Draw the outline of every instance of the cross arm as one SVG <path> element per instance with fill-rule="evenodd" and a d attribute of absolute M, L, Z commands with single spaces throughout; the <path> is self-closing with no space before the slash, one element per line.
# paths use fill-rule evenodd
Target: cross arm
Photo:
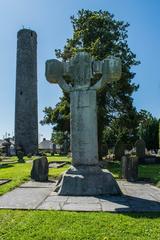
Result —
<path fill-rule="evenodd" d="M 66 82 L 63 77 L 64 73 L 64 67 L 63 63 L 55 59 L 51 60 L 48 60 L 46 61 L 45 74 L 47 81 L 49 81 L 51 83 L 58 83 L 60 87 L 61 87 L 64 92 L 70 92 L 71 88 L 72 87 L 68 84 Z"/>
<path fill-rule="evenodd" d="M 101 77 L 99 81 L 94 85 L 91 87 L 94 89 L 99 90 L 106 86 L 107 83 L 111 83 L 120 79 L 121 75 L 121 62 L 120 58 L 115 57 L 111 56 L 112 57 L 108 57 L 102 61 L 98 61 L 93 64 L 93 68 L 94 74 L 98 74 L 102 76 Z"/>

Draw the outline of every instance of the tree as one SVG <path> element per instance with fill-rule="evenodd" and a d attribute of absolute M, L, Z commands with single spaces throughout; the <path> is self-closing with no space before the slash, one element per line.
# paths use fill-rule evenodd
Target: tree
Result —
<path fill-rule="evenodd" d="M 110 121 L 109 125 L 104 128 L 103 135 L 103 142 L 105 142 L 107 143 L 109 148 L 113 148 L 117 142 L 121 141 L 126 144 L 125 145 L 127 149 L 131 149 L 134 145 L 138 137 L 137 136 L 138 130 L 136 127 L 139 123 L 139 115 L 136 110 L 137 109 L 133 108 L 133 111 L 128 113 L 128 115 L 126 114 L 121 115 L 119 118 L 114 118 Z"/>
<path fill-rule="evenodd" d="M 137 91 L 138 87 L 132 81 L 135 75 L 131 70 L 131 67 L 140 63 L 136 59 L 136 55 L 131 51 L 127 43 L 127 29 L 130 24 L 115 20 L 114 15 L 113 15 L 106 11 L 92 11 L 83 9 L 79 11 L 77 16 L 72 16 L 71 20 L 73 27 L 73 34 L 72 38 L 68 39 L 63 51 L 59 49 L 55 50 L 57 58 L 61 58 L 62 60 L 66 61 L 76 54 L 77 51 L 85 51 L 89 53 L 97 60 L 101 60 L 110 55 L 113 55 L 121 58 L 122 64 L 122 73 L 121 80 L 115 83 L 109 84 L 98 94 L 97 104 L 98 106 L 98 136 L 99 150 L 100 150 L 104 138 L 103 137 L 104 130 L 113 119 L 127 119 L 131 124 L 125 128 L 136 129 L 137 127 L 134 120 L 132 122 L 132 115 L 137 113 L 133 105 L 133 100 L 131 96 L 134 91 Z M 47 107 L 44 111 L 45 115 L 43 123 L 47 123 L 56 124 L 56 129 L 60 129 L 63 128 L 66 116 L 63 112 L 63 110 L 60 106 L 69 105 L 68 95 L 64 95 L 59 104 L 53 109 Z M 67 130 L 69 133 L 69 125 L 67 124 L 68 129 Z M 101 153 L 99 151 L 99 156 L 101 157 Z M 61 117 L 59 120 L 59 114 Z"/>
<path fill-rule="evenodd" d="M 141 138 L 145 141 L 147 149 L 150 150 L 157 150 L 159 147 L 159 120 L 154 117 L 153 117 L 151 113 L 145 110 L 141 110 L 139 113 L 139 123 L 138 132 L 139 138 Z"/>
<path fill-rule="evenodd" d="M 57 144 L 58 144 L 62 145 L 67 136 L 69 135 L 70 131 L 70 112 L 69 101 L 69 97 L 66 95 L 64 95 L 61 99 L 60 97 L 60 102 L 56 105 L 54 109 L 53 109 L 50 107 L 45 107 L 44 111 L 45 115 L 42 121 L 40 122 L 42 125 L 49 124 L 53 125 L 53 131 L 52 135 L 51 140 Z"/>

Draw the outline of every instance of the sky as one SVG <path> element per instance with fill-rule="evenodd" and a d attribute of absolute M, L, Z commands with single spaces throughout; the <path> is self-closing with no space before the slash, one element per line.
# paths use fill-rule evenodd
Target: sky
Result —
<path fill-rule="evenodd" d="M 62 92 L 58 85 L 48 83 L 45 78 L 45 60 L 55 58 L 54 49 L 62 49 L 66 42 L 66 39 L 72 37 L 73 30 L 70 20 L 70 16 L 77 14 L 78 10 L 82 9 L 99 10 L 106 10 L 115 15 L 115 19 L 124 21 L 130 24 L 128 31 L 128 44 L 132 51 L 137 55 L 137 59 L 142 63 L 134 68 L 136 75 L 133 81 L 140 86 L 139 90 L 133 94 L 134 104 L 138 110 L 145 109 L 153 114 L 154 117 L 160 118 L 160 78 L 158 73 L 160 69 L 160 0 L 82 0 L 0 0 L 0 89 L 0 139 L 7 133 L 14 134 L 15 91 L 16 69 L 16 55 L 17 33 L 23 27 L 32 29 L 37 32 L 38 38 L 38 54 L 37 58 L 38 64 L 38 111 L 39 121 L 43 119 L 43 107 L 50 106 L 54 107 L 58 102 Z M 51 126 L 41 126 L 39 123 L 39 133 L 40 139 L 45 138 L 50 139 L 52 128 Z"/>

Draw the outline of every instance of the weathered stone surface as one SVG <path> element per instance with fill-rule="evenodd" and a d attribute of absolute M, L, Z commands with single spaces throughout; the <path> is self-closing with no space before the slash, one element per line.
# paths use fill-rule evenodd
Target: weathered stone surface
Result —
<path fill-rule="evenodd" d="M 56 183 L 56 182 L 51 181 L 45 182 L 30 181 L 29 181 L 25 183 L 20 186 L 22 188 L 49 188 L 53 189 L 53 188 Z"/>
<path fill-rule="evenodd" d="M 96 97 L 97 91 L 104 87 L 107 83 L 119 80 L 121 75 L 121 64 L 119 58 L 109 57 L 101 61 L 94 61 L 92 57 L 86 52 L 79 52 L 68 62 L 60 62 L 57 60 L 50 60 L 46 62 L 46 77 L 49 82 L 59 84 L 63 91 L 70 93 L 71 125 L 71 140 L 72 162 L 73 167 L 64 174 L 57 188 L 59 195 L 95 195 L 108 193 L 109 194 L 120 194 L 120 190 L 116 182 L 109 172 L 103 172 L 98 166 L 98 152 L 97 129 L 97 108 Z M 93 86 L 91 83 L 91 78 L 97 78 L 98 80 Z M 65 80 L 66 77 L 72 81 L 73 85 L 68 84 Z"/>
<path fill-rule="evenodd" d="M 117 141 L 116 145 L 115 146 L 114 155 L 115 153 L 115 159 L 120 161 L 122 157 L 123 155 L 124 157 L 125 151 L 125 144 L 121 141 Z"/>
<path fill-rule="evenodd" d="M 90 211 L 94 212 L 101 211 L 101 207 L 100 203 L 82 203 L 74 204 L 76 203 L 71 203 L 69 204 L 65 204 L 62 209 L 62 210 L 71 211 L 88 211 L 86 212 Z"/>
<path fill-rule="evenodd" d="M 81 204 L 85 203 L 92 204 L 100 203 L 100 199 L 98 197 L 86 196 L 76 197 L 78 196 L 74 197 L 76 196 L 71 196 L 69 197 L 68 197 L 66 202 L 67 204 L 71 203 L 74 204 L 83 203 Z"/>
<path fill-rule="evenodd" d="M 0 185 L 6 184 L 7 183 L 11 181 L 10 179 L 0 179 Z"/>
<path fill-rule="evenodd" d="M 42 203 L 47 196 L 49 194 L 50 190 L 49 188 L 18 188 L 8 193 L 1 197 L 0 198 L 0 208 L 4 208 L 19 209 L 34 209 L 38 207 L 38 205 Z"/>
<path fill-rule="evenodd" d="M 136 156 L 132 156 L 126 155 L 128 156 L 123 156 L 122 159 L 122 178 L 125 179 L 129 180 L 130 181 L 136 181 L 138 178 L 138 158 Z"/>
<path fill-rule="evenodd" d="M 50 162 L 49 164 L 49 168 L 60 168 L 67 164 L 67 162 L 65 161 L 63 162 Z M 70 163 L 70 162 L 69 161 L 69 163 Z"/>
<path fill-rule="evenodd" d="M 138 139 L 140 140 L 137 140 L 135 144 L 136 150 L 136 154 L 138 158 L 143 159 L 145 156 L 145 143 L 143 139 Z"/>
<path fill-rule="evenodd" d="M 17 37 L 17 57 L 16 80 L 16 93 L 15 116 L 15 142 L 16 148 L 21 147 L 25 154 L 31 153 L 35 155 L 38 151 L 38 125 L 37 102 L 37 35 L 34 31 L 27 29 L 23 29 L 18 32 Z"/>
<path fill-rule="evenodd" d="M 40 206 L 39 205 L 37 209 L 44 210 L 62 210 L 63 206 L 64 206 L 64 202 L 58 202 L 50 201 L 47 201 L 43 202 Z"/>
<path fill-rule="evenodd" d="M 33 180 L 42 182 L 44 181 L 48 181 L 48 172 L 49 166 L 48 161 L 46 157 L 42 157 L 33 161 L 33 164 L 31 172 L 31 177 Z"/>
<path fill-rule="evenodd" d="M 131 212 L 131 210 L 130 206 L 128 206 L 127 200 L 122 202 L 121 200 L 121 202 L 115 201 L 117 202 L 111 201 L 106 200 L 106 201 L 101 202 L 102 207 L 102 211 L 113 212 Z"/>
<path fill-rule="evenodd" d="M 57 191 L 59 195 L 65 195 L 72 196 L 70 195 L 77 196 L 91 196 L 102 195 L 107 194 L 116 195 L 121 193 L 120 189 L 118 185 L 110 172 L 106 170 L 102 170 L 100 167 L 94 166 L 96 167 L 91 166 L 86 168 L 85 166 L 76 168 L 72 167 L 68 170 L 66 172 L 62 177 L 58 186 L 57 187 L 56 191 Z"/>

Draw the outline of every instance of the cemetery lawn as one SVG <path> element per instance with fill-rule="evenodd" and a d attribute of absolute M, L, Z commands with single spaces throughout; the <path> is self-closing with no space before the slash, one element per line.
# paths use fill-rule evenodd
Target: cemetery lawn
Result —
<path fill-rule="evenodd" d="M 144 165 L 139 165 L 138 173 L 139 179 L 140 180 L 148 181 L 152 183 L 158 187 L 160 187 L 160 164 L 148 164 Z M 108 167 L 108 168 L 112 173 L 113 175 L 116 179 L 121 178 L 121 170 L 120 172 L 121 167 L 121 163 L 119 161 L 115 161 L 113 162 L 109 162 Z"/>
<path fill-rule="evenodd" d="M 29 158 L 25 158 L 26 162 L 24 163 L 17 163 L 17 159 L 16 157 L 12 157 L 6 162 L 1 161 L 0 164 L 0 179 L 10 179 L 11 181 L 3 185 L 0 185 L 0 195 L 1 195 L 17 187 L 23 183 L 24 182 L 30 179 L 30 173 L 32 165 L 32 164 Z M 139 177 L 142 179 L 148 179 L 153 183 L 159 187 L 160 187 L 160 164 L 155 164 L 151 165 L 140 165 L 139 168 Z M 48 161 L 50 162 L 55 161 L 66 161 L 67 163 L 66 165 L 61 168 L 50 168 L 49 171 L 49 177 L 50 179 L 54 179 L 59 177 L 61 173 L 68 169 L 71 159 L 67 157 L 63 156 L 51 156 L 53 157 L 48 157 Z M 120 163 L 118 162 L 111 162 L 108 164 L 108 168 L 112 173 L 116 179 L 120 178 Z"/>
<path fill-rule="evenodd" d="M 23 183 L 24 182 L 30 179 L 30 175 L 32 164 L 28 158 L 26 157 L 24 158 L 26 162 L 24 163 L 18 163 L 16 157 L 12 157 L 11 156 L 10 161 L 4 162 L 0 162 L 0 179 L 10 179 L 11 181 L 5 184 L 1 185 L 0 186 L 0 195 L 2 195 L 7 192 L 17 187 Z M 65 165 L 64 167 L 55 169 L 56 168 L 49 169 L 49 178 L 51 179 L 53 178 L 54 179 L 58 177 L 61 173 L 68 169 L 69 165 Z M 66 157 L 60 157 L 54 156 L 56 157 L 48 157 L 48 161 L 50 162 L 54 160 L 55 161 L 62 160 L 66 161 L 70 161 L 70 159 Z"/>
<path fill-rule="evenodd" d="M 133 213 L 127 214 L 100 213 L 74 212 L 46 211 L 36 211 L 8 210 L 0 210 L 0 240 L 11 240 L 15 239 L 20 240 L 66 240 L 134 240 L 156 240 L 160 239 L 160 213 L 145 213 L 137 214 Z"/>

